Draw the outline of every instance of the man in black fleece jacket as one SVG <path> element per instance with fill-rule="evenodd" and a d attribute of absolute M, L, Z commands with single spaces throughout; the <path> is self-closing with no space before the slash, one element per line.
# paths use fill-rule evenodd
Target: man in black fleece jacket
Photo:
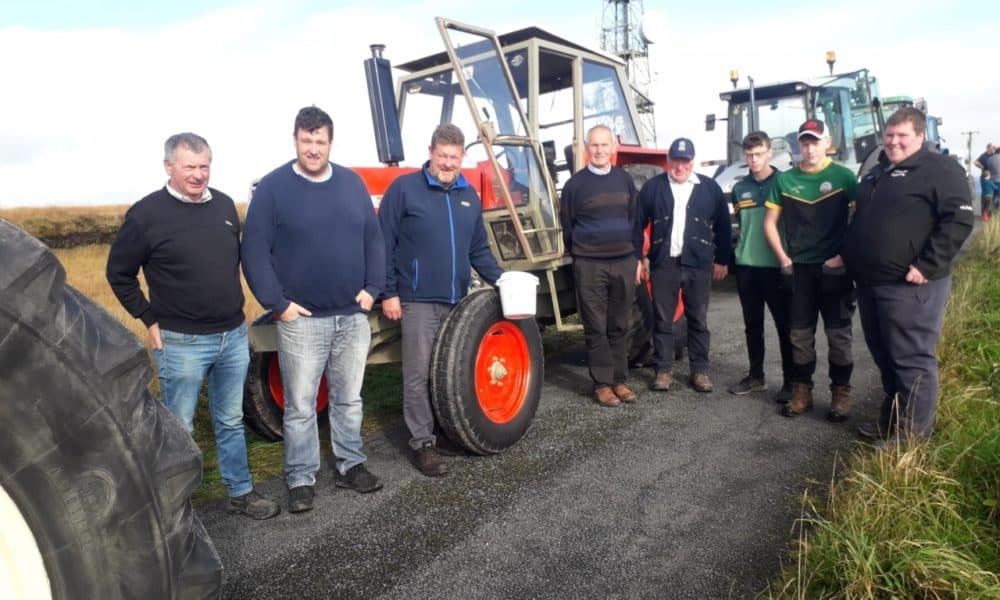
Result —
<path fill-rule="evenodd" d="M 202 383 L 208 378 L 209 403 L 218 451 L 218 467 L 230 498 L 227 510 L 263 520 L 280 512 L 276 503 L 262 497 L 253 489 L 243 428 L 242 399 L 249 358 L 242 289 L 239 276 L 240 246 L 240 222 L 232 198 L 208 186 L 212 153 L 205 139 L 190 132 L 171 136 L 165 143 L 164 165 L 169 178 L 165 186 L 142 199 L 129 209 L 109 253 L 106 276 L 118 300 L 132 316 L 141 320 L 148 329 L 148 341 L 156 360 L 163 403 L 192 432 L 193 419 Z M 141 267 L 148 285 L 150 300 L 143 294 L 136 275 Z"/>
<path fill-rule="evenodd" d="M 918 109 L 901 108 L 888 119 L 883 152 L 876 167 L 859 183 L 855 214 L 849 228 L 843 254 L 849 272 L 857 283 L 857 300 L 866 342 L 880 371 L 883 389 L 883 402 L 878 423 L 858 428 L 862 436 L 888 438 L 893 429 L 899 433 L 897 440 L 912 436 L 929 437 L 933 431 L 939 383 L 935 350 L 943 322 L 944 307 L 951 290 L 951 265 L 973 226 L 974 212 L 964 172 L 954 160 L 924 148 L 926 118 Z"/>

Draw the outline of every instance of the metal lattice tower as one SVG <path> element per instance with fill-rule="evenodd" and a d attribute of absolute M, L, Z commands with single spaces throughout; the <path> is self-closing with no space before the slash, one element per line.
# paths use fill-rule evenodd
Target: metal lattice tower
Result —
<path fill-rule="evenodd" d="M 626 71 L 633 91 L 634 99 L 639 114 L 641 135 L 649 143 L 656 143 L 656 133 L 654 117 L 654 104 L 650 97 L 650 88 L 652 80 L 648 56 L 648 47 L 641 34 L 640 27 L 644 11 L 642 0 L 604 0 L 601 36 L 602 49 L 621 58 L 626 63 Z"/>

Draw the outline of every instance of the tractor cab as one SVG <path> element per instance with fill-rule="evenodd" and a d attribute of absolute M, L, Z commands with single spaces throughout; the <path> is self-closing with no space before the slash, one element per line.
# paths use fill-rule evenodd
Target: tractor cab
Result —
<path fill-rule="evenodd" d="M 391 167 L 422 164 L 432 128 L 439 123 L 453 123 L 466 133 L 467 143 L 463 174 L 482 197 L 484 223 L 493 253 L 504 269 L 534 272 L 541 279 L 537 317 L 541 322 L 563 327 L 562 317 L 577 311 L 569 256 L 565 255 L 558 208 L 560 183 L 586 164 L 585 133 L 595 125 L 607 125 L 620 141 L 615 163 L 632 171 L 637 183 L 665 167 L 666 151 L 646 148 L 624 62 L 617 57 L 585 47 L 533 26 L 499 35 L 484 29 L 440 18 L 435 19 L 446 50 L 397 65 L 396 89 L 392 89 L 392 66 L 381 56 L 382 46 L 373 46 L 374 57 L 365 62 L 380 161 Z M 377 173 L 365 173 L 367 182 Z"/>
<path fill-rule="evenodd" d="M 414 161 L 424 158 L 432 124 L 452 122 L 474 139 L 467 145 L 465 173 L 483 198 L 485 224 L 495 253 L 504 268 L 535 271 L 564 264 L 562 240 L 558 222 L 557 191 L 566 178 L 585 164 L 584 139 L 587 129 L 599 124 L 608 125 L 622 144 L 638 148 L 644 142 L 637 124 L 637 113 L 621 59 L 589 49 L 533 26 L 497 36 L 490 31 L 439 18 L 437 22 L 446 50 L 398 65 L 398 115 L 403 153 Z"/>
<path fill-rule="evenodd" d="M 878 108 L 879 89 L 877 79 L 866 69 L 804 81 L 794 81 L 734 90 L 721 93 L 719 98 L 728 103 L 727 122 L 727 160 L 715 178 L 727 193 L 735 182 L 748 174 L 741 143 L 745 135 L 754 130 L 763 130 L 772 140 L 776 166 L 784 170 L 798 163 L 801 158 L 797 137 L 798 125 L 810 118 L 822 119 L 829 128 L 832 140 L 830 157 L 857 172 L 865 159 L 880 143 L 884 122 Z M 707 115 L 706 130 L 713 131 L 716 121 L 715 115 Z"/>

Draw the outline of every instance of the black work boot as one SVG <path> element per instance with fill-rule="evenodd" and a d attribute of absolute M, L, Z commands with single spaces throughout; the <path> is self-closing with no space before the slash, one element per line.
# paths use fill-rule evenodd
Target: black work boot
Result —
<path fill-rule="evenodd" d="M 289 505 L 288 512 L 295 513 L 305 512 L 312 509 L 315 494 L 313 485 L 305 485 L 291 488 L 288 489 Z"/>
<path fill-rule="evenodd" d="M 447 465 L 433 442 L 426 442 L 422 447 L 415 451 L 415 464 L 419 471 L 424 475 L 430 477 L 445 475 L 448 470 Z"/>
<path fill-rule="evenodd" d="M 226 509 L 230 514 L 242 514 L 257 520 L 264 520 L 272 517 L 276 515 L 280 512 L 280 508 L 277 503 L 260 495 L 256 490 L 251 489 L 251 491 L 241 496 L 230 497 Z"/>

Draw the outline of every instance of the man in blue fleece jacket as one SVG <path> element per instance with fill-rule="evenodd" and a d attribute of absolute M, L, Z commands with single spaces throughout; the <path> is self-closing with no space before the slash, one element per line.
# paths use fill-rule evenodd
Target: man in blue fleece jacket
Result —
<path fill-rule="evenodd" d="M 404 384 L 404 419 L 411 434 L 410 445 L 414 451 L 416 466 L 425 476 L 445 475 L 447 467 L 437 450 L 433 432 L 434 418 L 429 396 L 430 355 L 439 326 L 453 306 L 467 294 L 473 267 L 489 283 L 494 284 L 502 273 L 490 249 L 483 223 L 480 197 L 460 173 L 466 139 L 460 129 L 451 123 L 437 126 L 432 136 L 428 160 L 420 171 L 398 177 L 385 192 L 380 205 L 379 217 L 386 245 L 386 283 L 382 309 L 387 318 L 402 321 L 402 364 Z"/>
<path fill-rule="evenodd" d="M 314 106 L 301 109 L 295 119 L 294 136 L 297 158 L 268 173 L 257 186 L 246 218 L 242 251 L 243 269 L 251 289 L 261 305 L 273 312 L 278 327 L 278 353 L 286 403 L 284 411 L 285 471 L 290 513 L 311 510 L 316 476 L 320 462 L 315 400 L 324 371 L 328 386 L 331 442 L 336 459 L 335 485 L 366 493 L 381 489 L 382 483 L 366 469 L 360 430 L 362 419 L 361 387 L 372 333 L 366 316 L 385 283 L 385 247 L 369 194 L 361 178 L 353 171 L 329 161 L 334 124 L 327 113 Z"/>

